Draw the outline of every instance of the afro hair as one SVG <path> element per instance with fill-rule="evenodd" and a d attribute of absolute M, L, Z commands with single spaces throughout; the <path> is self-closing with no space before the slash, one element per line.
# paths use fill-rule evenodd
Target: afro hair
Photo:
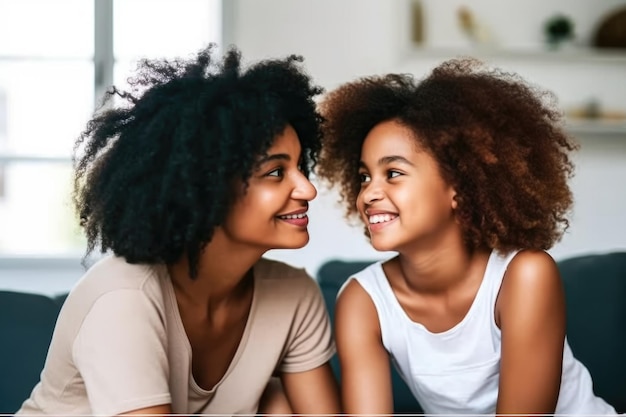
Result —
<path fill-rule="evenodd" d="M 577 148 L 562 127 L 562 117 L 553 94 L 527 83 L 518 75 L 487 67 L 480 61 L 469 58 L 460 58 L 447 61 L 437 67 L 425 78 L 418 82 L 409 74 L 393 74 L 365 77 L 340 86 L 326 95 L 319 106 L 324 120 L 322 150 L 316 172 L 322 180 L 339 188 L 348 218 L 356 213 L 356 200 L 360 189 L 359 166 L 361 147 L 367 134 L 376 124 L 393 119 L 412 131 L 420 148 L 430 153 L 438 163 L 444 179 L 455 188 L 458 206 L 456 213 L 468 249 L 488 248 L 503 252 L 522 248 L 547 249 L 560 239 L 568 224 L 567 216 L 573 200 L 568 181 L 574 171 L 568 154 Z"/>
<path fill-rule="evenodd" d="M 73 201 L 87 240 L 87 255 L 97 247 L 103 253 L 109 250 L 131 263 L 174 263 L 184 256 L 188 257 L 191 275 L 195 277 L 202 250 L 212 238 L 215 228 L 222 224 L 235 196 L 233 181 L 240 180 L 246 183 L 259 157 L 265 153 L 277 135 L 289 124 L 297 131 L 302 149 L 302 167 L 307 175 L 315 164 L 321 145 L 321 120 L 313 98 L 323 90 L 313 84 L 301 66 L 302 58 L 294 55 L 281 59 L 264 60 L 242 69 L 241 56 L 237 48 L 230 48 L 221 59 L 216 59 L 216 47 L 213 43 L 188 60 L 141 60 L 136 77 L 129 80 L 131 89 L 125 92 L 113 86 L 107 93 L 103 102 L 117 104 L 95 114 L 75 144 Z"/>

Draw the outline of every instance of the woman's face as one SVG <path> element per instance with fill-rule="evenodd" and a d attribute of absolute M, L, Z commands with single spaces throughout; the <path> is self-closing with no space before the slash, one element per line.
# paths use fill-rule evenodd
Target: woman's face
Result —
<path fill-rule="evenodd" d="M 248 182 L 248 188 L 237 197 L 221 229 L 232 242 L 257 247 L 262 250 L 300 248 L 307 244 L 309 239 L 308 228 L 308 203 L 316 197 L 317 190 L 301 171 L 301 145 L 296 132 L 289 124 L 283 132 L 276 137 L 272 145 L 260 159 Z"/>

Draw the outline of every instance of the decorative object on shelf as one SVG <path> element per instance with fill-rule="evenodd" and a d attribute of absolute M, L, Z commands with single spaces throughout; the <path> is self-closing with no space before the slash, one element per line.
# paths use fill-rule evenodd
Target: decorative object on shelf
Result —
<path fill-rule="evenodd" d="M 472 11 L 468 7 L 463 5 L 458 8 L 457 13 L 458 22 L 461 29 L 473 43 L 482 44 L 487 44 L 491 42 L 491 36 L 485 25 L 480 22 L 474 15 Z"/>
<path fill-rule="evenodd" d="M 574 40 L 574 23 L 570 18 L 562 14 L 556 14 L 547 20 L 544 25 L 544 34 L 547 42 L 550 47 L 555 48 L 562 46 L 566 42 Z"/>
<path fill-rule="evenodd" d="M 626 48 L 626 8 L 621 8 L 610 13 L 601 21 L 596 30 L 592 42 L 594 47 L 603 48 Z"/>
<path fill-rule="evenodd" d="M 606 122 L 626 122 L 626 112 L 618 109 L 608 109 L 596 98 L 591 98 L 582 104 L 582 106 L 572 108 L 566 113 L 569 118 L 577 119 L 592 120 Z"/>
<path fill-rule="evenodd" d="M 410 14 L 411 12 L 411 39 L 413 43 L 417 45 L 421 45 L 424 41 L 424 30 L 423 13 L 422 0 L 412 0 Z"/>
<path fill-rule="evenodd" d="M 584 116 L 587 118 L 596 119 L 600 117 L 601 115 L 601 111 L 602 109 L 600 103 L 597 99 L 593 98 L 592 98 L 585 104 L 584 109 Z"/>

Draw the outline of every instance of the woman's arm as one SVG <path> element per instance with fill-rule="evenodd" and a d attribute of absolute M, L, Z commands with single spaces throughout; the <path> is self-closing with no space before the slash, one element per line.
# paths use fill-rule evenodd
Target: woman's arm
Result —
<path fill-rule="evenodd" d="M 566 322 L 564 291 L 556 262 L 544 251 L 522 251 L 513 258 L 504 277 L 496 305 L 496 321 L 501 328 L 502 340 L 502 352 L 498 399 L 496 413 L 501 414 L 552 414 L 555 410 L 560 389 Z"/>
<path fill-rule="evenodd" d="M 119 415 L 149 415 L 154 417 L 172 415 L 171 407 L 168 403 L 167 405 L 163 405 L 151 407 L 144 408 L 121 414 Z"/>
<path fill-rule="evenodd" d="M 158 307 L 141 291 L 133 289 L 122 289 L 108 292 L 98 298 L 82 321 L 81 327 L 73 343 L 72 350 L 72 357 L 83 381 L 93 414 L 116 415 L 132 411 L 165 405 L 171 403 L 171 396 L 168 383 L 169 365 L 167 359 L 167 345 L 166 334 Z"/>
<path fill-rule="evenodd" d="M 323 365 L 309 371 L 293 373 L 281 373 L 281 380 L 287 397 L 293 413 L 297 415 L 302 414 L 334 414 L 336 415 L 341 413 L 339 394 L 337 383 L 329 363 L 328 362 Z"/>
<path fill-rule="evenodd" d="M 389 356 L 382 343 L 378 314 L 370 297 L 356 280 L 352 280 L 343 290 L 338 298 L 336 306 L 336 340 L 341 369 L 341 389 L 344 412 L 350 414 L 393 414 L 393 400 L 390 371 Z"/>

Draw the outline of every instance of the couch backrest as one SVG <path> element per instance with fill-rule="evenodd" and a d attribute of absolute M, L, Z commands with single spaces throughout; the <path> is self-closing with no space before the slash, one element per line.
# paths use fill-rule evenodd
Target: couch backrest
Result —
<path fill-rule="evenodd" d="M 29 395 L 35 385 L 39 380 L 59 310 L 65 297 L 53 298 L 41 295 L 8 291 L 0 291 L 0 359 L 0 414 L 7 414 L 14 413 Z"/>
<path fill-rule="evenodd" d="M 615 407 L 620 413 L 626 413 L 626 252 L 581 256 L 558 262 L 560 272 L 563 279 L 567 306 L 567 338 L 574 354 L 590 371 L 594 385 L 594 391 Z"/>

